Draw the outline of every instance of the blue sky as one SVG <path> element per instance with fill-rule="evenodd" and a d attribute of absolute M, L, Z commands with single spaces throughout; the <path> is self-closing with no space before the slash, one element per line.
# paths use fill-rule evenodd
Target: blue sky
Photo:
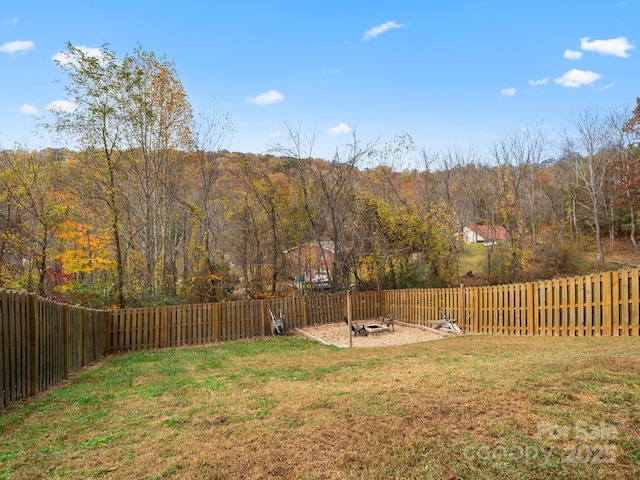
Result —
<path fill-rule="evenodd" d="M 330 157 L 337 145 L 350 141 L 349 128 L 355 128 L 360 141 L 390 142 L 396 134 L 408 133 L 419 147 L 432 151 L 471 144 L 481 150 L 520 129 L 543 126 L 551 139 L 558 135 L 581 109 L 633 107 L 640 92 L 640 0 L 484 0 L 336 1 L 332 0 L 210 1 L 12 1 L 0 0 L 0 147 L 11 148 L 16 142 L 35 149 L 52 144 L 45 131 L 35 132 L 36 119 L 50 117 L 47 109 L 53 102 L 65 99 L 60 69 L 51 60 L 67 43 L 94 49 L 106 43 L 121 56 L 138 46 L 172 60 L 196 113 L 216 109 L 231 116 L 236 132 L 228 147 L 232 151 L 266 153 L 273 144 L 286 142 L 285 122 L 317 135 L 314 156 Z"/>

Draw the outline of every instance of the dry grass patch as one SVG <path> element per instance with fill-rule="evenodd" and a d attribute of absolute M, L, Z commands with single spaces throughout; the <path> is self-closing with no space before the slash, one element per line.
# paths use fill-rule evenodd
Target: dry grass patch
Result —
<path fill-rule="evenodd" d="M 538 338 L 473 336 L 400 346 L 349 350 L 327 347 L 302 338 L 284 337 L 235 342 L 200 348 L 133 353 L 106 359 L 101 367 L 78 375 L 66 386 L 47 395 L 16 406 L 0 417 L 0 478 L 157 478 L 412 479 L 443 479 L 455 471 L 464 478 L 557 479 L 640 478 L 640 443 L 637 429 L 640 424 L 640 351 L 636 338 Z M 602 425 L 616 432 L 608 437 L 578 438 L 581 428 L 591 428 L 592 433 Z M 614 448 L 616 455 L 593 461 L 598 445 Z M 572 453 L 572 445 L 591 448 L 589 459 L 585 448 Z"/>

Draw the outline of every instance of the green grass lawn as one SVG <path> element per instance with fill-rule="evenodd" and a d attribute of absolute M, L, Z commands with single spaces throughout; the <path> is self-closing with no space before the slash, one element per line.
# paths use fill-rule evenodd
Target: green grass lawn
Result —
<path fill-rule="evenodd" d="M 475 275 L 482 273 L 487 259 L 486 252 L 487 247 L 486 247 L 481 243 L 471 244 L 465 245 L 460 257 L 460 274 L 464 274 L 469 271 L 473 271 Z"/>
<path fill-rule="evenodd" d="M 586 338 L 465 336 L 451 339 L 396 347 L 337 349 L 292 336 L 232 342 L 199 348 L 142 352 L 110 357 L 48 393 L 14 406 L 0 416 L 0 478 L 30 479 L 34 478 L 329 479 L 443 479 L 455 472 L 465 479 L 640 479 L 640 338 Z"/>

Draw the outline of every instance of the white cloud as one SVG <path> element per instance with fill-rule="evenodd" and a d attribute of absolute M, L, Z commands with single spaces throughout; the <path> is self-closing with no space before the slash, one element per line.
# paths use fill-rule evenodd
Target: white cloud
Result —
<path fill-rule="evenodd" d="M 593 83 L 599 79 L 601 75 L 591 71 L 587 71 L 572 69 L 561 76 L 561 77 L 554 79 L 554 82 L 565 87 L 571 87 L 576 88 Z"/>
<path fill-rule="evenodd" d="M 615 87 L 616 83 L 617 82 L 612 82 L 607 84 L 602 87 L 598 88 L 599 91 L 607 90 L 607 89 Z"/>
<path fill-rule="evenodd" d="M 13 54 L 18 52 L 22 53 L 26 53 L 27 51 L 32 49 L 35 45 L 33 41 L 24 41 L 18 40 L 16 41 L 8 42 L 0 46 L 0 52 L 4 52 L 6 53 Z"/>
<path fill-rule="evenodd" d="M 337 126 L 329 128 L 325 131 L 331 135 L 337 136 L 346 133 L 351 133 L 352 131 L 351 127 L 347 124 L 342 122 L 340 122 Z"/>
<path fill-rule="evenodd" d="M 14 16 L 13 18 L 6 20 L 2 21 L 2 24 L 5 25 L 14 25 L 18 23 L 18 17 Z"/>
<path fill-rule="evenodd" d="M 69 101 L 65 100 L 55 100 L 46 106 L 48 111 L 55 113 L 59 112 L 70 113 L 77 109 L 77 105 Z"/>
<path fill-rule="evenodd" d="M 598 40 L 590 41 L 588 37 L 586 37 L 581 39 L 581 47 L 583 50 L 592 51 L 605 55 L 612 55 L 625 58 L 630 56 L 628 50 L 634 49 L 636 46 L 631 45 L 625 37 L 620 37 L 607 40 Z"/>
<path fill-rule="evenodd" d="M 505 88 L 507 89 L 503 89 L 499 92 L 504 96 L 507 97 L 511 97 L 515 95 L 517 91 L 516 88 Z"/>
<path fill-rule="evenodd" d="M 278 103 L 284 100 L 284 95 L 280 92 L 276 90 L 270 90 L 270 91 L 262 93 L 254 97 L 246 97 L 245 101 L 248 103 L 252 103 L 260 106 Z"/>
<path fill-rule="evenodd" d="M 40 112 L 39 111 L 35 106 L 27 104 L 23 104 L 20 108 L 20 111 L 25 114 L 30 115 L 36 115 Z"/>
<path fill-rule="evenodd" d="M 530 80 L 528 83 L 529 85 L 534 86 L 543 86 L 547 84 L 548 83 L 548 79 L 546 76 L 544 79 L 534 80 Z"/>
<path fill-rule="evenodd" d="M 392 29 L 401 28 L 405 26 L 404 24 L 400 24 L 394 21 L 390 21 L 372 28 L 366 31 L 362 39 L 364 41 L 368 41 L 378 36 L 387 31 Z"/>
<path fill-rule="evenodd" d="M 92 57 L 99 59 L 103 57 L 103 51 L 99 48 L 82 46 L 78 46 L 74 48 L 76 48 L 87 56 Z M 69 66 L 72 62 L 72 61 L 68 53 L 64 51 L 62 51 L 55 54 L 51 59 L 58 64 L 63 67 Z"/>
<path fill-rule="evenodd" d="M 279 138 L 283 135 L 282 134 L 279 130 L 277 131 L 272 132 L 267 135 L 268 138 Z"/>
<path fill-rule="evenodd" d="M 568 49 L 563 53 L 564 58 L 574 60 L 580 59 L 582 57 L 583 53 L 583 52 L 576 51 Z"/>

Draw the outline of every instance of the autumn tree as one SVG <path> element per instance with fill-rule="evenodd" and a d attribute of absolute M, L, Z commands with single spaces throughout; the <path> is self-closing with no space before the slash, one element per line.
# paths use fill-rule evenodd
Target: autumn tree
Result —
<path fill-rule="evenodd" d="M 276 293 L 279 279 L 284 267 L 285 261 L 283 253 L 284 247 L 282 240 L 282 222 L 289 195 L 289 182 L 283 173 L 268 167 L 271 160 L 277 162 L 282 160 L 264 156 L 259 159 L 247 157 L 240 163 L 237 173 L 246 193 L 244 204 L 245 208 L 251 209 L 250 216 L 255 230 L 258 222 L 263 225 L 263 232 L 255 232 L 262 237 L 262 245 L 265 250 L 259 253 L 264 260 L 263 264 L 268 268 L 269 288 L 272 294 Z"/>
<path fill-rule="evenodd" d="M 125 265 L 136 266 L 135 258 L 125 258 L 140 251 L 143 265 L 143 283 L 148 293 L 165 284 L 171 292 L 175 292 L 177 247 L 183 240 L 179 219 L 189 210 L 181 203 L 179 194 L 181 159 L 192 147 L 192 113 L 183 88 L 171 62 L 138 48 L 132 54 L 119 58 L 106 45 L 96 53 L 68 43 L 66 50 L 57 56 L 57 62 L 68 79 L 65 88 L 73 107 L 53 111 L 56 117 L 51 129 L 72 139 L 82 150 L 82 161 L 87 180 L 97 186 L 109 214 L 117 274 L 118 306 L 125 304 Z"/>
<path fill-rule="evenodd" d="M 36 292 L 41 296 L 49 296 L 46 281 L 50 266 L 54 244 L 54 234 L 65 218 L 68 208 L 59 180 L 61 176 L 61 164 L 47 155 L 39 155 L 38 153 L 17 150 L 12 152 L 4 151 L 0 158 L 0 184 L 6 196 L 6 201 L 19 211 L 20 222 L 14 225 L 13 240 L 23 246 L 26 261 L 34 260 L 38 276 Z M 7 239 L 9 232 L 5 231 L 3 236 Z M 31 290 L 30 285 L 26 287 Z"/>
<path fill-rule="evenodd" d="M 184 252 L 184 273 L 183 284 L 199 292 L 202 301 L 219 300 L 224 297 L 224 274 L 227 270 L 225 257 L 227 248 L 226 237 L 230 236 L 227 207 L 231 202 L 232 188 L 226 180 L 230 180 L 223 164 L 226 152 L 224 151 L 235 131 L 230 116 L 214 109 L 198 114 L 194 129 L 195 149 L 189 157 L 188 166 L 184 176 L 192 181 L 184 181 L 184 200 L 191 210 L 191 220 L 194 226 L 185 231 L 189 245 L 189 251 Z M 191 271 L 196 275 L 185 275 Z"/>
<path fill-rule="evenodd" d="M 358 233 L 357 237 L 362 251 L 356 277 L 359 286 L 379 289 L 439 287 L 452 285 L 457 277 L 455 270 L 456 248 L 450 248 L 456 237 L 455 227 L 445 208 L 432 206 L 429 210 L 421 209 L 414 202 L 401 205 L 392 205 L 368 192 L 362 192 L 357 195 L 355 225 Z"/>
<path fill-rule="evenodd" d="M 315 198 L 316 184 L 315 173 L 321 166 L 322 160 L 313 158 L 313 150 L 317 134 L 314 130 L 310 135 L 303 132 L 301 126 L 296 126 L 287 122 L 284 126 L 287 133 L 287 140 L 284 144 L 279 143 L 271 147 L 271 152 L 285 159 L 291 166 L 290 174 L 292 194 L 292 212 L 295 211 L 295 217 L 298 221 L 296 229 L 286 229 L 285 234 L 289 243 L 288 247 L 295 247 L 307 242 L 313 241 L 319 244 L 326 237 L 326 227 L 325 220 L 316 206 Z"/>
<path fill-rule="evenodd" d="M 110 303 L 112 299 L 105 284 L 114 268 L 114 262 L 112 252 L 112 244 L 107 228 L 105 232 L 99 228 L 99 222 L 88 223 L 67 218 L 62 222 L 56 232 L 59 247 L 55 257 L 64 274 L 70 277 L 67 282 L 59 286 L 57 290 L 60 298 L 69 303 L 80 304 L 97 308 L 102 308 Z M 92 220 L 90 216 L 84 219 L 88 222 Z M 78 216 L 79 211 L 73 217 Z"/>
<path fill-rule="evenodd" d="M 355 183 L 358 172 L 358 165 L 374 151 L 375 141 L 362 143 L 358 138 L 355 130 L 351 131 L 351 142 L 337 147 L 334 156 L 331 161 L 326 163 L 326 168 L 317 169 L 314 173 L 314 180 L 317 190 L 312 197 L 316 210 L 322 213 L 326 224 L 326 233 L 334 245 L 334 256 L 331 268 L 332 276 L 332 290 L 339 285 L 350 285 L 350 274 L 357 259 L 354 252 L 348 248 L 351 228 L 349 220 L 352 216 L 355 194 Z"/>
<path fill-rule="evenodd" d="M 254 215 L 255 209 L 250 203 L 250 196 L 245 196 L 235 202 L 235 208 L 229 213 L 229 221 L 234 234 L 230 241 L 230 247 L 233 251 L 233 255 L 236 263 L 241 272 L 241 280 L 246 294 L 250 296 L 256 292 L 260 292 L 263 286 L 263 280 L 264 274 L 263 270 L 264 258 L 263 236 L 264 230 L 259 218 Z"/>
<path fill-rule="evenodd" d="M 144 288 L 147 293 L 154 294 L 163 286 L 167 294 L 174 295 L 177 278 L 177 253 L 184 239 L 185 232 L 181 231 L 179 219 L 185 207 L 181 202 L 182 176 L 186 155 L 193 149 L 194 141 L 192 133 L 193 121 L 191 106 L 172 62 L 145 51 L 138 47 L 131 56 L 124 57 L 129 73 L 127 101 L 122 103 L 126 120 L 123 137 L 126 161 L 123 165 L 131 187 L 128 192 L 128 201 L 132 206 L 130 211 L 141 230 L 137 238 L 144 263 Z"/>
<path fill-rule="evenodd" d="M 121 174 L 120 165 L 121 153 L 124 146 L 123 138 L 127 124 L 126 107 L 129 101 L 128 95 L 131 89 L 132 76 L 130 68 L 131 61 L 118 59 L 115 53 L 104 45 L 97 56 L 86 49 L 67 43 L 66 50 L 57 57 L 56 61 L 66 76 L 67 82 L 65 90 L 72 104 L 71 108 L 53 110 L 55 121 L 49 128 L 62 136 L 69 136 L 83 151 L 83 159 L 89 181 L 94 182 L 107 209 L 110 220 L 111 235 L 113 243 L 117 274 L 116 289 L 118 306 L 125 306 L 125 264 L 121 239 L 121 198 L 119 194 Z"/>
<path fill-rule="evenodd" d="M 424 204 L 428 208 L 435 208 L 446 211 L 446 217 L 451 219 L 453 224 L 449 226 L 460 234 L 465 226 L 474 225 L 481 223 L 479 210 L 482 202 L 486 201 L 486 196 L 477 193 L 487 186 L 478 177 L 476 166 L 479 162 L 479 154 L 473 146 L 469 145 L 466 149 L 459 146 L 447 147 L 442 152 L 431 153 L 431 164 L 434 169 L 432 180 L 434 195 L 431 202 Z M 451 250 L 460 249 L 454 237 L 449 236 Z"/>
<path fill-rule="evenodd" d="M 630 238 L 635 248 L 640 249 L 637 237 L 637 213 L 640 207 L 640 96 L 636 100 L 636 106 L 631 115 L 626 118 L 618 137 L 615 147 L 616 154 L 614 163 L 615 181 L 615 187 L 620 195 L 620 203 L 624 205 L 629 209 L 630 227 Z"/>
<path fill-rule="evenodd" d="M 20 208 L 11 201 L 11 193 L 5 188 L 1 188 L 0 193 L 0 283 L 4 288 L 17 288 L 17 280 L 24 272 L 28 262 L 28 257 L 29 245 L 22 233 L 22 226 L 24 214 Z M 0 175 L 4 176 L 6 167 L 8 166 L 7 162 L 0 163 Z M 3 160 L 7 156 L 11 155 L 11 152 L 3 150 L 1 154 Z"/>
<path fill-rule="evenodd" d="M 533 257 L 533 252 L 536 242 L 536 211 L 537 191 L 535 177 L 547 147 L 547 142 L 543 128 L 522 130 L 494 143 L 490 150 L 495 166 L 492 170 L 495 174 L 496 197 L 499 203 L 497 212 L 501 224 L 505 227 L 509 249 L 501 248 L 500 269 L 503 274 L 503 281 L 512 282 L 517 280 L 520 272 L 527 268 Z M 531 241 L 527 244 L 524 240 L 528 232 L 531 236 Z"/>

